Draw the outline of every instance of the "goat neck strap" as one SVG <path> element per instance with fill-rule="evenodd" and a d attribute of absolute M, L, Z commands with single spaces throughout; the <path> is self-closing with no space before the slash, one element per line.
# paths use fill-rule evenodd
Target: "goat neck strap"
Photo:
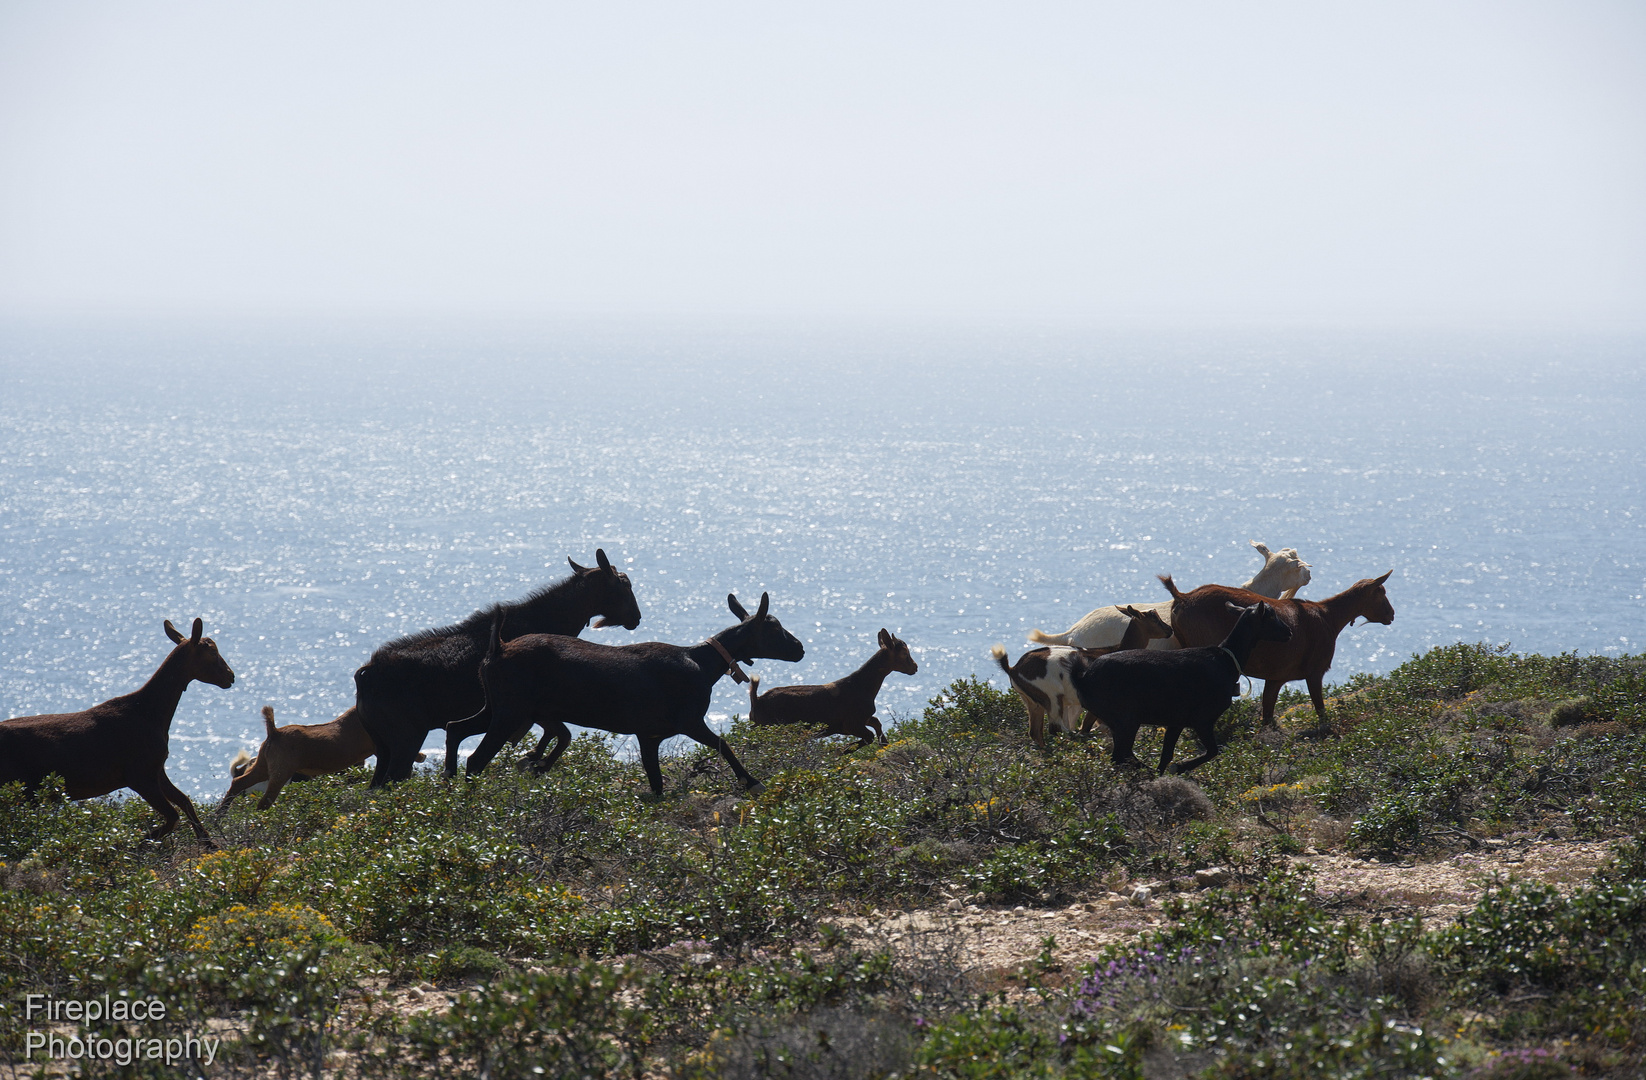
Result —
<path fill-rule="evenodd" d="M 712 645 L 726 663 L 735 683 L 749 682 L 749 676 L 739 667 L 738 662 L 717 638 L 709 638 L 708 643 Z"/>
<path fill-rule="evenodd" d="M 1246 675 L 1241 664 L 1232 652 L 1228 649 L 1220 645 L 1216 647 L 1228 656 L 1235 666 L 1237 671 L 1237 677 Z"/>

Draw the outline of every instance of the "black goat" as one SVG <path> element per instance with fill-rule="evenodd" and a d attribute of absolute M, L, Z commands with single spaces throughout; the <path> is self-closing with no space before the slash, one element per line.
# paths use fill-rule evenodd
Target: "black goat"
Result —
<path fill-rule="evenodd" d="M 567 723 L 636 736 L 643 766 L 654 795 L 663 793 L 658 747 L 666 739 L 681 734 L 719 751 L 749 791 L 762 787 L 743 767 L 726 742 L 704 723 L 714 685 L 729 669 L 744 677 L 733 661 L 750 662 L 761 657 L 796 662 L 804 657 L 804 646 L 769 613 L 769 595 L 763 593 L 757 612 L 751 617 L 732 594 L 727 603 L 740 622 L 692 648 L 654 642 L 607 646 L 559 635 L 534 633 L 501 644 L 495 631 L 480 677 L 485 689 L 484 708 L 461 724 L 485 721 L 490 725 L 485 738 L 466 764 L 467 774 L 480 772 L 506 742 L 522 738 L 534 723 L 545 732 L 530 758 L 538 759 L 552 734 L 557 744 L 538 768 L 549 769 L 571 742 Z M 455 771 L 455 757 L 447 756 L 447 774 Z"/>
<path fill-rule="evenodd" d="M 1244 607 L 1230 604 L 1240 615 L 1221 645 L 1168 651 L 1135 650 L 1100 656 L 1074 671 L 1069 678 L 1084 709 L 1111 729 L 1114 764 L 1140 764 L 1133 751 L 1137 732 L 1144 725 L 1165 727 L 1159 770 L 1166 771 L 1183 727 L 1192 729 L 1206 751 L 1201 756 L 1173 767 L 1172 772 L 1184 773 L 1213 758 L 1219 751 L 1213 726 L 1239 692 L 1239 678 L 1251 653 L 1260 641 L 1284 642 L 1290 639 L 1291 631 L 1267 602 Z"/>
<path fill-rule="evenodd" d="M 596 627 L 620 625 L 633 630 L 641 618 L 628 576 L 611 565 L 602 549 L 596 552 L 598 567 L 583 567 L 569 559 L 573 576 L 537 591 L 522 600 L 481 610 L 457 625 L 414 633 L 381 646 L 354 675 L 357 691 L 355 707 L 378 755 L 372 787 L 409 777 L 427 733 L 476 713 L 485 703 L 478 673 L 492 628 L 500 623 L 504 638 L 530 634 L 576 635 L 597 615 Z"/>

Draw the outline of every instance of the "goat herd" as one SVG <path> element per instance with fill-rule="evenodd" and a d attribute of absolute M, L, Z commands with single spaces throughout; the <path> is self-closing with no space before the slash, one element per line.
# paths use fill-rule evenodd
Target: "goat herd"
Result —
<path fill-rule="evenodd" d="M 854 750 L 886 737 L 875 712 L 875 698 L 889 673 L 918 671 L 907 644 L 882 628 L 874 655 L 858 670 L 826 685 L 760 689 L 739 666 L 760 659 L 800 661 L 805 648 L 773 615 L 765 593 L 753 615 L 731 594 L 727 596 L 736 623 L 690 648 L 654 642 L 609 647 L 578 638 L 586 625 L 636 627 L 642 618 L 629 580 L 599 550 L 593 568 L 571 561 L 572 575 L 515 603 L 496 604 L 453 626 L 424 631 L 386 643 L 355 673 L 356 703 L 328 724 L 275 726 L 273 708 L 263 708 L 266 736 L 254 760 L 239 759 L 219 812 L 243 791 L 265 784 L 260 807 L 271 806 L 285 783 L 352 767 L 376 754 L 373 787 L 409 777 L 430 731 L 446 730 L 445 774 L 454 776 L 463 739 L 484 736 L 465 766 L 470 775 L 484 769 L 505 743 L 521 741 L 535 724 L 544 734 L 522 763 L 542 770 L 551 767 L 572 741 L 568 723 L 634 736 L 652 792 L 662 794 L 659 745 L 680 734 L 718 751 L 749 791 L 761 788 L 723 739 L 704 723 L 714 684 L 725 674 L 750 683 L 750 720 L 757 725 L 800 723 L 857 739 Z M 1395 615 L 1384 590 L 1388 572 L 1319 602 L 1294 599 L 1311 575 L 1294 548 L 1274 552 L 1253 541 L 1266 563 L 1240 589 L 1209 584 L 1184 594 L 1164 575 L 1169 602 L 1098 608 L 1061 635 L 1029 634 L 1040 645 L 1009 665 L 1002 645 L 991 650 L 1028 710 L 1032 739 L 1044 747 L 1046 725 L 1070 731 L 1085 712 L 1084 733 L 1098 720 L 1111 731 L 1116 764 L 1137 764 L 1133 744 L 1141 726 L 1165 727 L 1160 769 L 1168 768 L 1182 728 L 1192 729 L 1205 752 L 1174 767 L 1186 772 L 1219 752 L 1212 724 L 1228 709 L 1242 674 L 1264 679 L 1262 722 L 1270 726 L 1279 689 L 1288 681 L 1305 679 L 1322 729 L 1327 724 L 1321 686 L 1341 630 L 1358 617 L 1388 625 Z M 83 800 L 130 787 L 163 818 L 147 835 L 155 840 L 175 829 L 181 810 L 202 842 L 212 843 L 191 802 L 165 775 L 169 728 L 183 691 L 196 679 L 227 689 L 236 678 L 197 618 L 187 638 L 167 620 L 163 627 L 175 647 L 142 688 L 77 713 L 23 717 L 0 722 L 0 784 L 20 781 L 32 792 L 51 774 L 61 775 L 67 797 Z"/>

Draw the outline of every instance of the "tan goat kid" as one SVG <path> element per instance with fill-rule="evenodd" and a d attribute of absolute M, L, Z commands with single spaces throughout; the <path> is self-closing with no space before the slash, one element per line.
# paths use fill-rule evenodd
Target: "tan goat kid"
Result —
<path fill-rule="evenodd" d="M 331 722 L 313 725 L 288 725 L 276 728 L 273 707 L 264 705 L 262 712 L 267 735 L 250 765 L 240 769 L 241 757 L 232 768 L 234 780 L 214 813 L 221 813 L 235 797 L 262 784 L 267 784 L 257 808 L 266 809 L 274 804 L 281 790 L 288 782 L 341 771 L 357 766 L 376 753 L 375 745 L 359 719 L 355 708 L 351 707 Z"/>

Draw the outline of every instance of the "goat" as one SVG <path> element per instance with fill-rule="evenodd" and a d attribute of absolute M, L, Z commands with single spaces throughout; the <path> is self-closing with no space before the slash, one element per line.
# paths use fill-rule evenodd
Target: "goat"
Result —
<path fill-rule="evenodd" d="M 628 577 L 610 564 L 603 550 L 596 550 L 597 568 L 583 567 L 568 558 L 574 574 L 515 603 L 493 605 L 454 625 L 420 632 L 383 644 L 355 674 L 357 716 L 378 752 L 372 787 L 408 777 L 428 732 L 477 715 L 484 702 L 478 671 L 486 650 L 488 627 L 501 623 L 505 638 L 531 634 L 577 635 L 597 615 L 596 628 L 615 624 L 633 630 L 642 618 Z M 486 728 L 471 726 L 461 735 L 480 734 Z"/>
<path fill-rule="evenodd" d="M 1275 611 L 1292 632 L 1288 643 L 1261 645 L 1244 665 L 1246 674 L 1266 680 L 1262 696 L 1262 726 L 1274 727 L 1274 710 L 1280 689 L 1288 681 L 1305 679 L 1318 720 L 1314 735 L 1330 731 L 1322 690 L 1323 677 L 1332 664 L 1338 634 L 1358 616 L 1388 626 L 1395 616 L 1383 585 L 1393 570 L 1379 577 L 1362 580 L 1324 601 L 1274 600 Z M 1261 598 L 1252 593 L 1215 585 L 1204 585 L 1186 594 L 1179 591 L 1168 574 L 1160 579 L 1172 595 L 1172 620 L 1177 637 L 1187 646 L 1205 645 L 1226 635 L 1231 622 L 1225 604 L 1247 605 Z"/>
<path fill-rule="evenodd" d="M 1199 757 L 1179 764 L 1171 771 L 1184 773 L 1213 758 L 1219 751 L 1213 727 L 1239 691 L 1239 677 L 1254 648 L 1262 641 L 1285 642 L 1292 633 L 1269 604 L 1261 600 L 1246 607 L 1230 606 L 1236 624 L 1218 646 L 1163 652 L 1136 649 L 1093 658 L 1073 672 L 1070 679 L 1082 707 L 1109 728 L 1113 739 L 1113 763 L 1141 765 L 1133 752 L 1138 729 L 1145 725 L 1165 727 L 1159 771 L 1168 770 L 1181 731 L 1188 726 L 1195 734 L 1205 752 Z"/>
<path fill-rule="evenodd" d="M 762 785 L 744 769 L 726 742 L 704 723 L 714 685 L 729 669 L 738 681 L 748 678 L 736 664 L 762 657 L 794 662 L 804 658 L 804 646 L 769 613 L 769 594 L 763 594 L 757 612 L 751 617 L 733 595 L 727 595 L 729 608 L 740 622 L 689 648 L 653 642 L 611 647 L 560 635 L 532 633 L 501 644 L 496 625 L 480 675 L 485 694 L 481 712 L 468 720 L 489 719 L 486 737 L 467 762 L 467 775 L 480 772 L 506 741 L 521 739 L 534 723 L 545 733 L 528 758 L 541 770 L 550 769 L 572 740 L 566 722 L 637 737 L 642 764 L 655 797 L 663 794 L 658 749 L 665 739 L 682 734 L 719 751 L 748 791 L 759 791 Z M 537 761 L 552 734 L 557 744 L 546 760 Z M 455 772 L 455 757 L 447 755 L 447 775 Z"/>
<path fill-rule="evenodd" d="M 1115 646 L 1098 649 L 1081 649 L 1062 646 L 1043 647 L 1025 652 L 1014 665 L 1008 665 L 1006 648 L 1000 644 L 993 645 L 991 653 L 1017 692 L 1029 715 L 1031 739 L 1043 750 L 1045 745 L 1045 721 L 1050 713 L 1052 730 L 1072 731 L 1081 714 L 1078 698 L 1069 682 L 1069 676 L 1075 668 L 1099 656 L 1118 651 L 1147 648 L 1151 641 L 1170 637 L 1174 631 L 1153 608 L 1140 610 L 1132 606 L 1118 608 L 1129 620 L 1121 641 Z M 1092 723 L 1089 717 L 1082 729 L 1083 734 L 1089 732 Z"/>
<path fill-rule="evenodd" d="M 265 706 L 261 709 L 267 734 L 255 757 L 242 750 L 231 765 L 232 784 L 214 813 L 221 815 L 232 799 L 248 791 L 263 791 L 257 808 L 266 809 L 273 805 L 285 784 L 345 770 L 360 764 L 376 753 L 375 745 L 361 724 L 355 707 L 348 708 L 333 721 L 320 724 L 275 726 L 273 707 Z M 426 757 L 419 752 L 414 760 L 421 761 Z"/>
<path fill-rule="evenodd" d="M 63 776 L 65 794 L 79 801 L 130 787 L 164 819 L 144 837 L 157 841 L 177 827 L 179 807 L 186 815 L 199 841 L 213 845 L 189 798 L 170 781 L 163 768 L 169 754 L 169 730 L 182 694 L 196 680 L 228 689 L 236 679 L 211 638 L 202 638 L 203 620 L 196 618 L 187 639 L 166 619 L 163 629 L 175 646 L 143 687 L 80 712 L 22 717 L 0 722 L 0 784 L 20 781 L 33 792 L 50 773 Z"/>
<path fill-rule="evenodd" d="M 887 742 L 882 725 L 874 714 L 876 697 L 885 679 L 893 670 L 913 676 L 919 670 L 906 643 L 882 628 L 878 636 L 879 648 L 863 666 L 840 679 L 821 685 L 801 685 L 773 688 L 764 695 L 759 694 L 760 676 L 751 677 L 749 721 L 758 726 L 798 723 L 826 725 L 815 736 L 843 735 L 858 739 L 857 745 L 844 748 L 846 753 L 867 747 L 877 738 L 882 745 Z"/>
<path fill-rule="evenodd" d="M 1310 566 L 1301 560 L 1295 548 L 1286 548 L 1274 553 L 1264 544 L 1254 540 L 1250 544 L 1265 560 L 1262 568 L 1240 588 L 1257 593 L 1266 598 L 1290 599 L 1311 580 Z M 1128 626 L 1127 617 L 1117 605 L 1097 608 L 1083 616 L 1066 633 L 1053 635 L 1034 629 L 1028 633 L 1029 640 L 1042 644 L 1089 648 L 1113 648 L 1120 642 Z M 1154 611 L 1164 618 L 1169 617 L 1170 602 L 1133 604 L 1137 610 Z M 1182 647 L 1172 636 L 1152 640 L 1147 647 L 1159 650 Z"/>

